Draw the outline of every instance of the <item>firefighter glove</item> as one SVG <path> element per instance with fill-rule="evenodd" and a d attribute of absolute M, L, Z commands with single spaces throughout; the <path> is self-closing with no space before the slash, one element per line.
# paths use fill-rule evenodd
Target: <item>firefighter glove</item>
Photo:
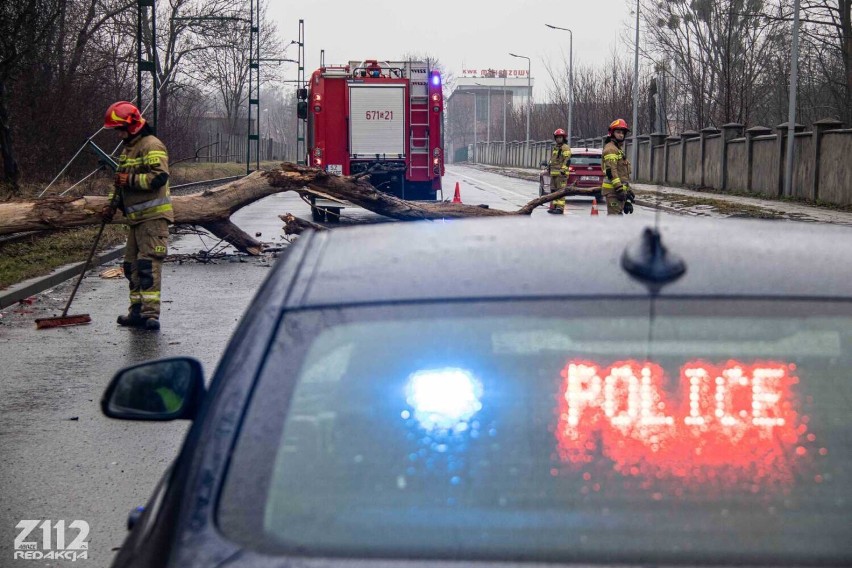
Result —
<path fill-rule="evenodd" d="M 107 204 L 101 209 L 100 215 L 104 222 L 111 222 L 117 210 L 117 208 L 112 204 Z"/>
<path fill-rule="evenodd" d="M 124 172 L 120 172 L 115 174 L 114 179 L 114 183 L 115 187 L 125 187 L 129 185 L 129 179 L 130 175 Z"/>
<path fill-rule="evenodd" d="M 624 205 L 623 212 L 625 214 L 633 214 L 634 210 L 634 209 L 633 205 L 631 201 L 627 201 Z"/>
<path fill-rule="evenodd" d="M 635 194 L 631 189 L 627 189 L 627 200 L 630 202 L 634 202 L 635 200 Z"/>

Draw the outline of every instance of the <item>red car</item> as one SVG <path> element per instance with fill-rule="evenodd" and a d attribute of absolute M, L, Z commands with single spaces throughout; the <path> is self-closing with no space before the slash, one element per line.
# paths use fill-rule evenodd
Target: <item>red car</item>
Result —
<path fill-rule="evenodd" d="M 568 193 L 568 195 L 578 195 L 595 197 L 599 203 L 603 203 L 603 197 L 600 189 L 605 176 L 602 170 L 602 150 L 593 148 L 572 148 L 571 165 L 569 169 L 568 185 L 576 184 L 577 189 Z M 547 160 L 541 163 L 542 169 L 539 176 L 540 184 L 539 193 L 541 197 L 551 191 L 551 178 Z"/>

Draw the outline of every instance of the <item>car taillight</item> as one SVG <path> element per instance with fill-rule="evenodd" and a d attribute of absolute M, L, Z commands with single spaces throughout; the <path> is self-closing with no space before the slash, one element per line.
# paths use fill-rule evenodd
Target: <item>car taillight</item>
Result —
<path fill-rule="evenodd" d="M 316 166 L 322 166 L 322 159 L 318 157 L 314 159 L 314 162 Z"/>

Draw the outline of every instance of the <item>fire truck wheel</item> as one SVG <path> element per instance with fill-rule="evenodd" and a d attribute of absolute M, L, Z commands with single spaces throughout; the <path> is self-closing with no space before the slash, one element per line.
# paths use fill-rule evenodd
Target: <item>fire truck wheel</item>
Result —
<path fill-rule="evenodd" d="M 324 209 L 320 209 L 312 206 L 311 209 L 312 220 L 317 223 L 324 222 L 326 217 Z"/>

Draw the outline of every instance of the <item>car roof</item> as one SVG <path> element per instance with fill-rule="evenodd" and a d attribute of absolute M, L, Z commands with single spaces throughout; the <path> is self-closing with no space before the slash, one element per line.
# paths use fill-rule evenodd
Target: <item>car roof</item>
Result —
<path fill-rule="evenodd" d="M 572 154 L 577 155 L 581 155 L 586 154 L 584 155 L 600 156 L 602 153 L 602 149 L 594 148 L 585 148 L 587 147 L 576 148 L 572 147 L 571 150 Z"/>
<path fill-rule="evenodd" d="M 520 217 L 391 223 L 331 230 L 312 234 L 286 301 L 286 307 L 295 308 L 373 303 L 508 298 L 579 297 L 648 297 L 650 288 L 630 276 L 620 264 L 627 243 L 637 243 L 648 223 L 635 217 L 568 217 L 537 219 Z M 783 221 L 720 219 L 668 216 L 659 222 L 663 245 L 686 262 L 686 275 L 662 288 L 660 296 L 787 298 L 852 298 L 852 248 L 844 245 L 852 241 L 852 228 Z"/>

